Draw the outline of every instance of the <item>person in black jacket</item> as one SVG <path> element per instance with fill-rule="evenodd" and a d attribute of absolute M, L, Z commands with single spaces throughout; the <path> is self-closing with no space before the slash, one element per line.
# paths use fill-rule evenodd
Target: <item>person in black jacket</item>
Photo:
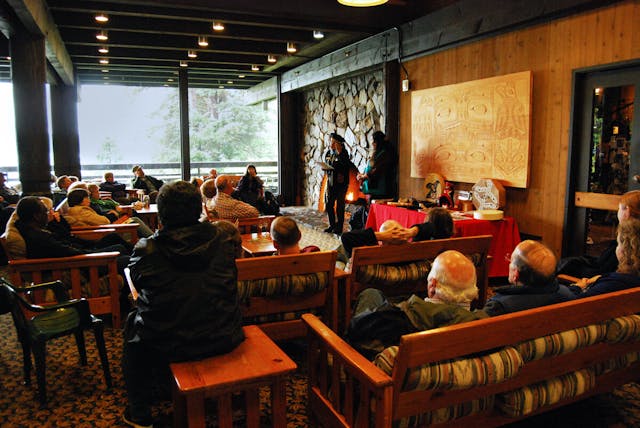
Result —
<path fill-rule="evenodd" d="M 492 298 L 488 300 L 483 309 L 490 316 L 495 316 L 562 302 L 575 299 L 572 291 L 564 285 L 558 283 L 556 279 L 556 258 L 552 251 L 542 243 L 531 240 L 526 240 L 517 245 L 510 257 L 509 272 L 509 281 L 512 285 L 494 288 L 495 294 Z"/>
<path fill-rule="evenodd" d="M 168 376 L 169 362 L 198 359 L 231 351 L 243 341 L 242 320 L 238 302 L 236 258 L 241 252 L 241 239 L 238 231 L 233 224 L 223 221 L 212 223 L 198 221 L 202 210 L 201 194 L 189 182 L 179 181 L 162 187 L 158 196 L 158 215 L 163 228 L 151 237 L 142 239 L 136 244 L 130 265 L 131 279 L 139 295 L 135 309 L 129 314 L 124 333 L 122 366 L 128 399 L 123 421 L 132 426 L 152 426 L 151 405 L 152 401 L 151 390 L 156 369 Z"/>
<path fill-rule="evenodd" d="M 149 195 L 151 199 L 151 204 L 156 202 L 157 193 L 163 185 L 165 183 L 163 181 L 152 176 L 146 175 L 143 169 L 140 165 L 137 165 L 132 168 L 132 172 L 134 173 L 134 178 L 132 178 L 132 187 L 135 189 L 140 189 L 145 191 L 145 193 Z"/>
<path fill-rule="evenodd" d="M 343 137 L 336 133 L 330 133 L 331 146 L 325 155 L 325 162 L 330 168 L 326 170 L 327 176 L 327 182 L 325 194 L 326 204 L 326 210 L 328 217 L 329 227 L 324 231 L 341 235 L 343 230 L 345 206 L 345 199 L 349 183 L 349 172 L 352 165 L 348 153 L 345 149 L 345 141 Z"/>

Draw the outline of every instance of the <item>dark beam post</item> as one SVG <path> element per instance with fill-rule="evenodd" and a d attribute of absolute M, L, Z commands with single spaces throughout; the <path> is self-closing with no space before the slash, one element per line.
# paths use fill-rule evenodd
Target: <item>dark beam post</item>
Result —
<path fill-rule="evenodd" d="M 81 169 L 77 114 L 77 87 L 60 84 L 50 86 L 51 100 L 52 136 L 53 146 L 54 168 L 55 174 L 59 176 L 64 174 L 69 175 L 75 175 L 81 178 Z"/>
<path fill-rule="evenodd" d="M 50 153 L 47 129 L 47 115 L 45 86 L 46 78 L 45 44 L 44 37 L 32 35 L 23 30 L 18 30 L 10 38 L 11 56 L 11 70 L 13 89 L 19 174 L 24 194 L 35 195 L 50 195 Z"/>
<path fill-rule="evenodd" d="M 386 112 L 385 119 L 385 132 L 392 148 L 398 154 L 399 140 L 399 112 L 400 90 L 400 64 L 396 61 L 391 61 L 383 63 L 383 71 L 386 96 L 385 107 Z M 396 175 L 394 182 L 393 196 L 398 196 L 398 178 Z"/>
<path fill-rule="evenodd" d="M 181 161 L 182 179 L 186 181 L 190 181 L 190 151 L 189 128 L 189 116 L 188 93 L 188 71 L 182 67 L 179 71 L 179 94 L 180 116 L 181 155 Z"/>
<path fill-rule="evenodd" d="M 286 205 L 300 205 L 302 202 L 302 198 L 300 186 L 302 182 L 301 176 L 302 170 L 299 164 L 300 154 L 300 138 L 297 138 L 298 127 L 297 122 L 298 115 L 296 110 L 297 104 L 297 95 L 295 92 L 281 93 L 280 76 L 278 76 L 277 92 L 278 100 L 278 107 L 279 159 L 279 189 Z"/>

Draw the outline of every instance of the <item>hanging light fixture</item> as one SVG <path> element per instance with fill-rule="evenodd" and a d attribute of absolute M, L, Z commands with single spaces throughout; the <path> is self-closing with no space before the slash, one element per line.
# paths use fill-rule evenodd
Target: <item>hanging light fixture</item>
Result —
<path fill-rule="evenodd" d="M 98 50 L 98 52 L 104 54 L 109 53 L 109 49 L 108 46 L 101 46 Z"/>
<path fill-rule="evenodd" d="M 258 71 L 260 70 L 259 66 L 258 66 L 254 64 L 254 65 L 251 66 L 251 70 L 254 71 Z"/>
<path fill-rule="evenodd" d="M 109 21 L 109 16 L 104 13 L 98 13 L 94 18 L 96 22 L 103 23 L 105 23 Z"/>
<path fill-rule="evenodd" d="M 213 21 L 212 28 L 216 31 L 223 31 L 225 28 L 224 24 L 222 22 L 218 21 Z"/>
<path fill-rule="evenodd" d="M 202 47 L 207 47 L 209 44 L 208 39 L 206 36 L 202 35 L 200 36 L 198 36 L 198 45 Z"/>
<path fill-rule="evenodd" d="M 187 56 L 190 58 L 197 58 L 197 52 L 194 50 L 188 50 Z"/>
<path fill-rule="evenodd" d="M 277 60 L 275 56 L 276 55 L 269 54 L 267 57 L 267 61 L 270 63 L 275 63 Z"/>
<path fill-rule="evenodd" d="M 103 30 L 100 30 L 96 35 L 96 39 L 102 41 L 107 41 L 108 39 L 108 35 L 107 31 Z"/>
<path fill-rule="evenodd" d="M 341 4 L 346 6 L 357 7 L 364 7 L 377 6 L 385 3 L 389 0 L 336 0 Z"/>
<path fill-rule="evenodd" d="M 323 39 L 325 36 L 323 32 L 319 30 L 314 30 L 313 33 L 313 37 L 316 39 Z"/>
<path fill-rule="evenodd" d="M 288 47 L 286 48 L 288 53 L 293 53 L 297 52 L 297 48 L 294 42 L 288 42 L 286 46 Z"/>
<path fill-rule="evenodd" d="M 107 58 L 101 58 L 99 61 L 100 64 L 109 64 L 109 59 Z"/>
<path fill-rule="evenodd" d="M 186 61 L 182 61 L 182 59 L 179 63 L 179 66 L 182 67 L 188 67 L 188 62 Z"/>

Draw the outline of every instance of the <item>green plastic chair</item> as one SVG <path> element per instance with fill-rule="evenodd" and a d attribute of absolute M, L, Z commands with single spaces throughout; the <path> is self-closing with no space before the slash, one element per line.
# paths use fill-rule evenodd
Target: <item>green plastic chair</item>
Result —
<path fill-rule="evenodd" d="M 0 277 L 0 290 L 11 307 L 11 311 L 18 337 L 23 349 L 24 383 L 29 386 L 31 382 L 30 375 L 32 368 L 31 351 L 34 355 L 39 399 L 42 407 L 46 406 L 47 401 L 46 392 L 46 340 L 73 334 L 75 337 L 82 365 L 87 366 L 84 330 L 93 329 L 107 387 L 111 389 L 112 381 L 103 332 L 103 321 L 90 313 L 88 301 L 84 299 L 70 299 L 63 282 L 57 281 L 22 287 L 16 287 Z M 50 289 L 58 302 L 45 306 L 32 304 L 25 298 L 35 292 L 42 293 Z"/>

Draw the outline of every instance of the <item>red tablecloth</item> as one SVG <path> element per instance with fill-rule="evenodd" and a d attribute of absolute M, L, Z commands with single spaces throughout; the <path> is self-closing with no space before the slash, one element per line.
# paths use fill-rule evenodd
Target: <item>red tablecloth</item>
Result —
<path fill-rule="evenodd" d="M 489 277 L 508 276 L 508 263 L 505 259 L 505 255 L 510 254 L 520 241 L 519 231 L 516 221 L 511 217 L 506 217 L 502 220 L 494 221 L 470 219 L 454 221 L 457 236 L 493 235 L 492 241 L 489 253 L 492 257 L 489 270 Z M 371 204 L 367 220 L 366 227 L 370 227 L 377 231 L 382 223 L 388 219 L 394 219 L 405 227 L 424 222 L 426 213 L 388 205 Z"/>

